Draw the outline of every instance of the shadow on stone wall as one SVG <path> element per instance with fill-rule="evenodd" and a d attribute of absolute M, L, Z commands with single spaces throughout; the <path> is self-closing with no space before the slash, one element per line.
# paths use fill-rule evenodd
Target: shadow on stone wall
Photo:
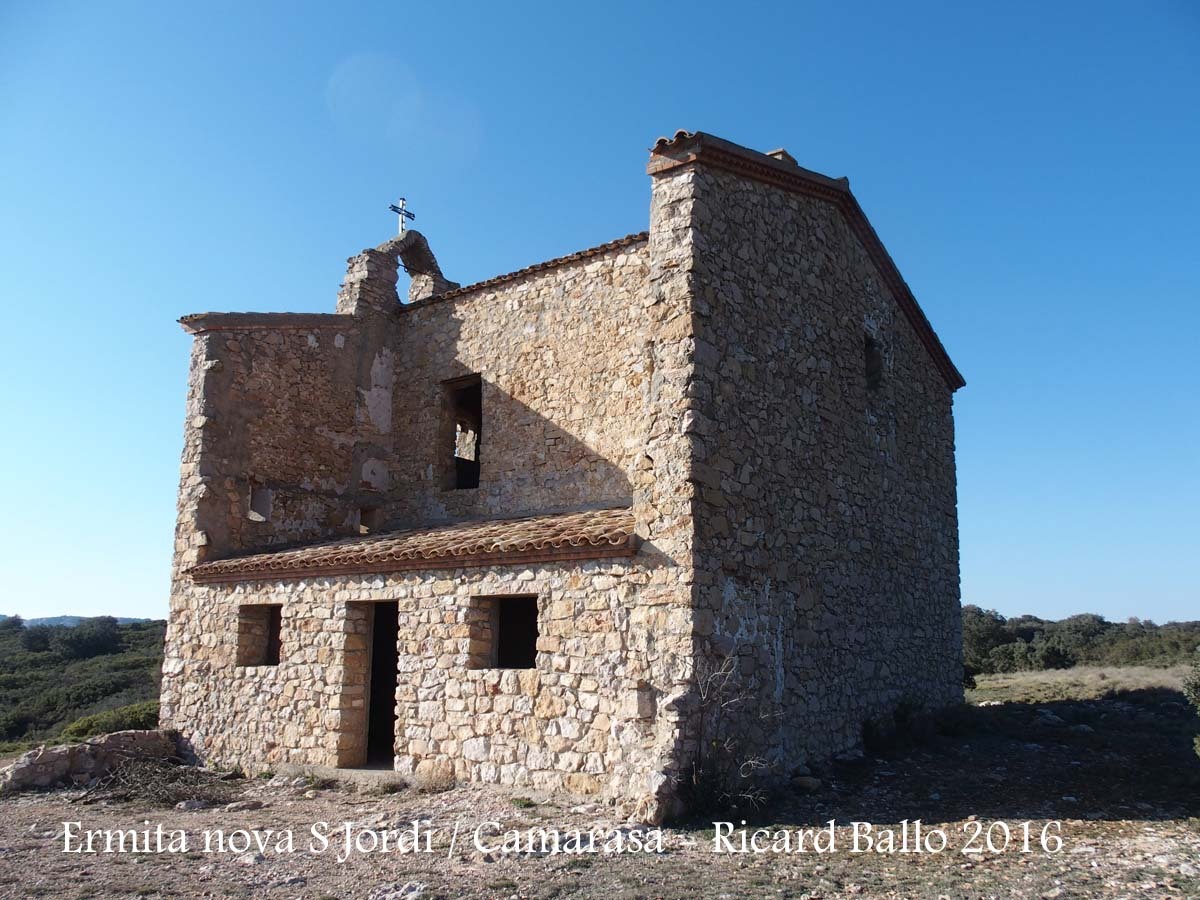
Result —
<path fill-rule="evenodd" d="M 639 421 L 606 422 L 604 398 L 574 396 L 568 391 L 540 384 L 535 392 L 542 405 L 575 417 L 568 425 L 552 420 L 498 384 L 486 361 L 473 370 L 457 354 L 461 320 L 457 311 L 448 310 L 435 348 L 408 345 L 404 313 L 392 318 L 379 314 L 325 327 L 306 346 L 293 340 L 292 354 L 314 354 L 305 364 L 317 375 L 311 380 L 279 377 L 291 363 L 269 330 L 237 343 L 241 381 L 235 391 L 225 384 L 229 376 L 217 369 L 208 396 L 213 422 L 206 427 L 220 429 L 219 453 L 220 493 L 205 500 L 211 559 L 289 548 L 367 533 L 416 528 L 474 519 L 488 519 L 633 505 L 634 490 L 628 469 L 638 457 L 631 449 L 624 464 L 597 451 L 578 433 L 599 428 L 612 433 L 639 428 Z M 476 373 L 481 378 L 483 419 L 478 487 L 454 487 L 455 443 L 446 385 Z M 282 410 L 325 410 L 342 421 L 336 430 L 318 421 L 305 424 L 287 419 L 287 434 L 264 431 L 276 427 L 282 415 L 263 411 L 273 401 Z M 504 360 L 506 378 L 520 384 L 525 376 L 511 371 L 521 361 Z M 270 454 L 250 449 L 269 446 Z M 307 405 L 306 391 L 317 392 Z M 224 342 L 216 348 L 229 355 Z"/>
<path fill-rule="evenodd" d="M 510 310 L 489 321 L 489 308 L 506 309 L 506 299 L 490 295 L 432 304 L 412 312 L 414 319 L 400 318 L 397 330 L 396 392 L 393 400 L 392 489 L 385 501 L 388 527 L 403 528 L 481 518 L 493 518 L 632 505 L 634 493 L 630 469 L 639 455 L 621 440 L 641 429 L 648 395 L 643 384 L 631 383 L 628 392 L 617 394 L 585 389 L 627 374 L 598 348 L 593 360 L 597 369 L 574 368 L 565 359 L 550 367 L 546 357 L 566 354 L 561 335 L 527 331 L 540 323 L 538 310 L 514 316 Z M 451 393 L 471 376 L 479 376 L 482 389 L 482 426 L 478 488 L 453 489 L 454 437 Z M 624 460 L 599 450 L 583 436 L 590 431 L 627 454 Z M 469 317 L 471 338 L 462 336 Z"/>

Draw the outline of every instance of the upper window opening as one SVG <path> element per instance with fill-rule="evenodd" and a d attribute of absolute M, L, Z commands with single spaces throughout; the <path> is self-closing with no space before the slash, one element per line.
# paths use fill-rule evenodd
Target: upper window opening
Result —
<path fill-rule="evenodd" d="M 359 509 L 359 535 L 366 535 L 376 533 L 382 529 L 384 522 L 384 518 L 382 510 L 378 508 L 368 507 L 364 507 Z"/>
<path fill-rule="evenodd" d="M 443 451 L 449 455 L 447 470 L 446 486 L 450 489 L 470 489 L 479 487 L 482 420 L 482 383 L 479 375 L 474 375 L 448 382 L 444 385 L 446 405 L 446 434 L 448 439 Z"/>
<path fill-rule="evenodd" d="M 883 374 L 883 362 L 881 350 L 878 341 L 870 335 L 865 335 L 864 340 L 864 359 L 866 383 L 868 390 L 875 390 L 881 385 Z"/>
<path fill-rule="evenodd" d="M 248 517 L 251 521 L 264 522 L 270 520 L 273 498 L 273 492 L 261 484 L 252 484 L 250 491 Z"/>

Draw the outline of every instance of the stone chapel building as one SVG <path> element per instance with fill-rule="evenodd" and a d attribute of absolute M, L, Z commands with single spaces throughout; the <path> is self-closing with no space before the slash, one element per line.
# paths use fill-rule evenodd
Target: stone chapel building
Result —
<path fill-rule="evenodd" d="M 382 765 L 406 773 L 601 795 L 652 821 L 671 809 L 680 778 L 696 755 L 700 676 L 730 659 L 751 702 L 735 705 L 725 726 L 785 778 L 797 765 L 856 747 L 865 723 L 905 703 L 930 708 L 961 701 L 961 636 L 952 395 L 964 383 L 847 184 L 804 169 L 783 149 L 765 155 L 700 132 L 679 132 L 650 151 L 650 230 L 463 288 L 446 280 L 422 235 L 414 230 L 352 258 L 333 313 L 201 313 L 180 320 L 193 338 L 162 702 L 162 725 L 178 729 L 202 760 L 245 767 Z M 398 267 L 412 276 L 406 303 L 397 296 Z"/>

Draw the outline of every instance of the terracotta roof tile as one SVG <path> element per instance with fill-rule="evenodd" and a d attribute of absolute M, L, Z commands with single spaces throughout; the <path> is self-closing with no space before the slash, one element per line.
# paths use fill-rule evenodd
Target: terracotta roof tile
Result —
<path fill-rule="evenodd" d="M 416 569 L 447 569 L 472 566 L 500 565 L 632 555 L 638 550 L 632 511 L 628 507 L 500 520 L 475 521 L 430 528 L 387 533 L 208 562 L 187 570 L 196 582 L 252 581 L 346 574 L 377 573 Z"/>

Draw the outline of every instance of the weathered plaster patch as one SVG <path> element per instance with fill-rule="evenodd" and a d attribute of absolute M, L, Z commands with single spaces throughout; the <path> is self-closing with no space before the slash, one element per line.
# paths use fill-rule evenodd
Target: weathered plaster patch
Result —
<path fill-rule="evenodd" d="M 386 491 L 389 486 L 389 469 L 386 461 L 372 458 L 364 461 L 362 469 L 362 480 L 365 486 L 377 491 Z"/>
<path fill-rule="evenodd" d="M 370 421 L 382 435 L 391 432 L 392 416 L 392 405 L 395 376 L 394 367 L 394 354 L 390 348 L 384 347 L 376 355 L 371 366 L 371 386 L 368 390 L 359 389 L 362 402 L 361 407 Z"/>

